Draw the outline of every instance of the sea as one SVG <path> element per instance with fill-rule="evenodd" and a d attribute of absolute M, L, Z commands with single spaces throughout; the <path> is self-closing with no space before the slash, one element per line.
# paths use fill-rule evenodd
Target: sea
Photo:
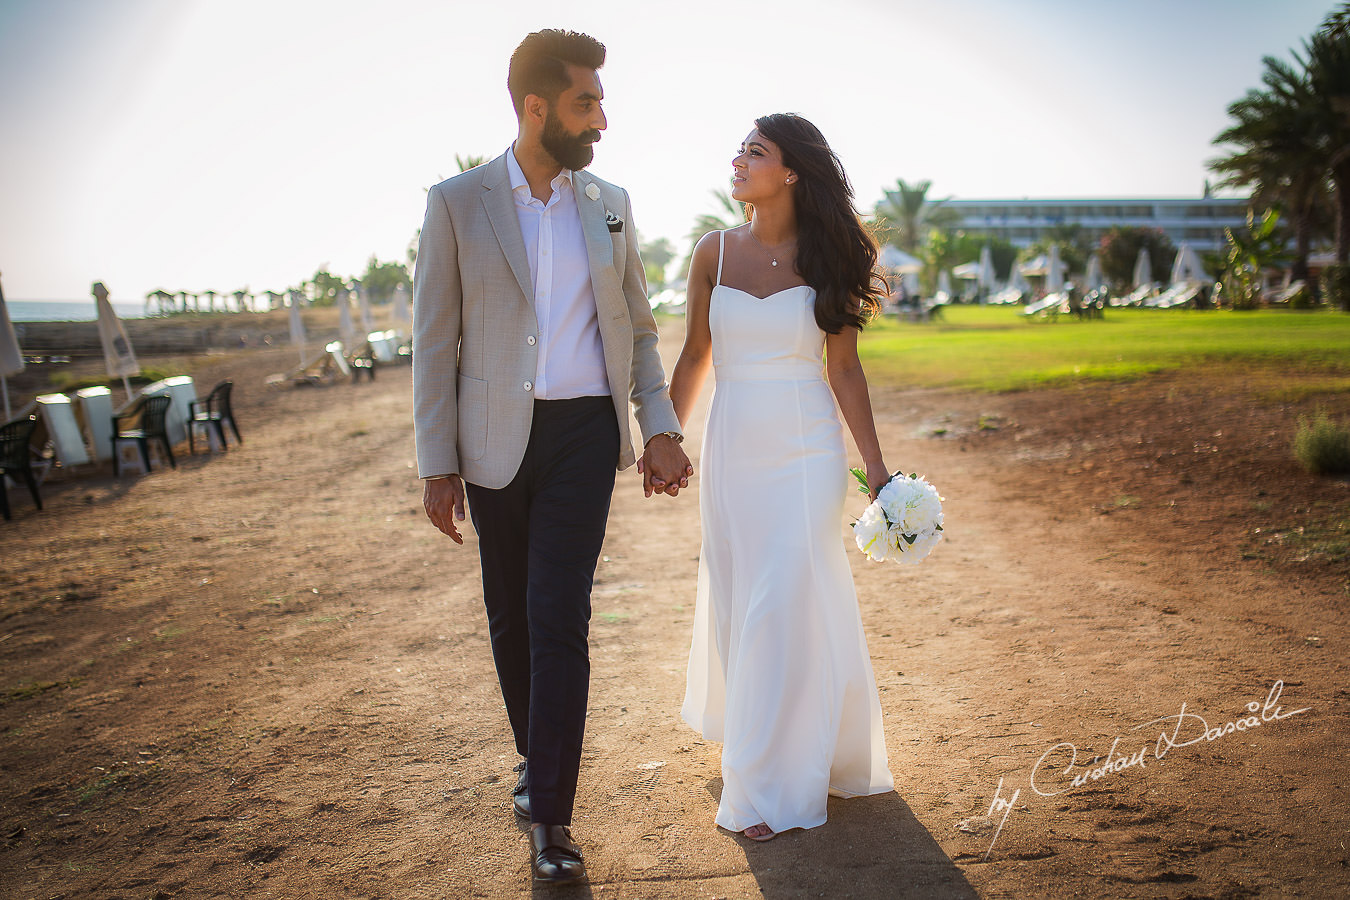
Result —
<path fill-rule="evenodd" d="M 14 322 L 59 321 L 97 321 L 96 303 L 93 299 L 85 300 L 50 300 L 38 301 L 6 300 L 5 305 L 10 318 Z M 145 318 L 147 310 L 143 302 L 129 301 L 121 302 L 114 300 L 112 305 L 119 318 Z"/>

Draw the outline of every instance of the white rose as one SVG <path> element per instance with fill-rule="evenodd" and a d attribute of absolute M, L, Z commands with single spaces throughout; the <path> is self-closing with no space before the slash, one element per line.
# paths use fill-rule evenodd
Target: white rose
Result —
<path fill-rule="evenodd" d="M 888 542 L 887 525 L 885 516 L 877 502 L 872 502 L 853 526 L 855 542 L 861 551 L 874 561 L 884 561 L 890 554 L 890 546 Z"/>

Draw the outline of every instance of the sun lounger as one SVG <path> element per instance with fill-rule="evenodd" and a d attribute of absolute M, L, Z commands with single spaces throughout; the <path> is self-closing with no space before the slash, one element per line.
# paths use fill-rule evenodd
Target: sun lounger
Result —
<path fill-rule="evenodd" d="M 1047 295 L 1040 300 L 1027 305 L 1019 315 L 1030 318 L 1038 315 L 1045 316 L 1056 316 L 1060 311 L 1060 307 L 1065 304 L 1067 297 L 1061 293 L 1053 293 Z"/>
<path fill-rule="evenodd" d="M 1116 306 L 1141 306 L 1154 289 L 1154 285 L 1144 285 L 1136 289 L 1128 295 L 1118 297 L 1114 296 L 1111 299 L 1111 305 Z"/>
<path fill-rule="evenodd" d="M 1194 300 L 1201 290 L 1201 284 L 1183 284 L 1175 286 L 1160 296 L 1157 308 L 1164 309 L 1181 307 L 1189 304 Z"/>

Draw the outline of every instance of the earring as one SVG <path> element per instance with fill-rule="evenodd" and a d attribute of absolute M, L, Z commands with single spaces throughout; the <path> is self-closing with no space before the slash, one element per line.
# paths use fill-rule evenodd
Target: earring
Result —
<path fill-rule="evenodd" d="M 790 177 L 786 179 L 785 180 L 785 184 L 789 185 L 792 183 L 792 179 Z"/>

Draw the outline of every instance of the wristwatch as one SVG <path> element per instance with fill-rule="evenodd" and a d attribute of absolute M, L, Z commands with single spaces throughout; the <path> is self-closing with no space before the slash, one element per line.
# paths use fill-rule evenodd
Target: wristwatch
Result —
<path fill-rule="evenodd" d="M 682 444 L 684 440 L 684 437 L 681 433 L 673 431 L 665 431 L 652 436 L 654 437 L 662 435 L 669 437 L 678 444 Z"/>

